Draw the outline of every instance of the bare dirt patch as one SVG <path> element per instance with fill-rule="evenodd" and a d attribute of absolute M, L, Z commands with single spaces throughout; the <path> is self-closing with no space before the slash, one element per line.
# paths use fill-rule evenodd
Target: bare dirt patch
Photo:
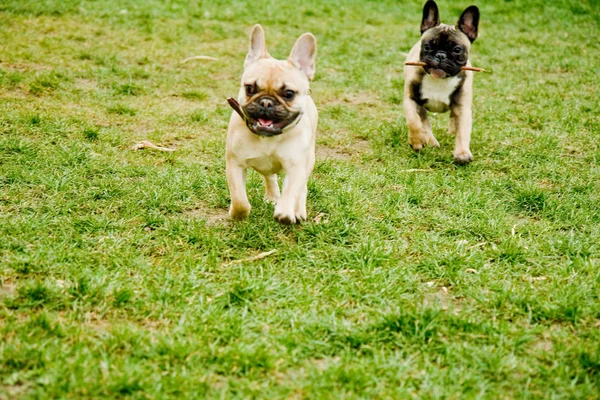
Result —
<path fill-rule="evenodd" d="M 382 101 L 378 95 L 371 91 L 362 91 L 354 93 L 345 93 L 339 96 L 332 97 L 328 98 L 320 98 L 319 102 L 323 104 L 327 104 L 328 106 L 337 105 L 345 105 L 362 106 L 373 107 L 381 105 Z"/>
<path fill-rule="evenodd" d="M 30 386 L 27 382 L 23 384 L 18 384 L 8 385 L 4 386 L 4 393 L 0 393 L 0 400 L 9 399 L 15 399 L 24 398 L 26 393 L 29 391 Z"/>
<path fill-rule="evenodd" d="M 0 285 L 0 297 L 11 296 L 15 294 L 17 289 L 17 285 L 14 283 L 9 282 L 5 282 Z"/>
<path fill-rule="evenodd" d="M 316 151 L 316 158 L 319 160 L 329 159 L 340 160 L 349 160 L 351 157 L 350 153 L 336 148 L 321 146 L 317 146 Z"/>
<path fill-rule="evenodd" d="M 225 224 L 229 222 L 229 217 L 227 209 L 216 208 L 212 208 L 205 205 L 198 205 L 197 207 L 189 209 L 184 211 L 184 215 L 194 218 L 201 218 L 207 221 L 207 225 L 214 225 Z"/>
<path fill-rule="evenodd" d="M 75 82 L 75 87 L 78 89 L 86 91 L 92 91 L 97 89 L 98 87 L 97 81 L 92 79 L 84 79 L 80 78 L 82 79 L 76 79 Z"/>
<path fill-rule="evenodd" d="M 538 351 L 543 352 L 549 353 L 552 352 L 554 346 L 551 340 L 544 339 L 538 341 L 534 343 L 533 348 Z"/>
<path fill-rule="evenodd" d="M 367 140 L 354 138 L 351 145 L 346 146 L 340 145 L 335 147 L 323 145 L 317 145 L 316 150 L 316 156 L 318 160 L 332 159 L 335 160 L 349 160 L 356 155 L 363 154 L 369 150 L 369 143 Z"/>
<path fill-rule="evenodd" d="M 9 70 L 21 72 L 38 71 L 45 71 L 53 69 L 51 66 L 28 62 L 14 62 L 0 61 L 0 65 L 4 68 Z"/>

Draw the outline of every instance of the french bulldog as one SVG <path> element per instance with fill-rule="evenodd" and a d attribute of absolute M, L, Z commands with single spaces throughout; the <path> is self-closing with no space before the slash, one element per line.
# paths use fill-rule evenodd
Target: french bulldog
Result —
<path fill-rule="evenodd" d="M 317 109 L 310 95 L 309 81 L 313 79 L 315 73 L 316 39 L 310 32 L 299 36 L 287 60 L 278 60 L 270 56 L 267 50 L 263 28 L 257 24 L 252 29 L 248 54 L 245 59 L 241 85 L 237 100 L 227 99 L 234 109 L 228 127 L 226 143 L 226 172 L 231 200 L 229 216 L 235 220 L 245 219 L 252 209 L 246 194 L 246 173 L 248 168 L 253 168 L 265 178 L 265 200 L 275 203 L 274 218 L 282 224 L 292 224 L 306 220 L 307 183 L 315 162 L 315 146 L 318 117 Z M 278 174 L 285 172 L 281 195 L 278 183 Z"/>
<path fill-rule="evenodd" d="M 426 63 L 424 67 L 404 66 L 405 77 L 404 110 L 409 130 L 409 143 L 414 150 L 419 151 L 427 145 L 439 148 L 439 143 L 433 135 L 431 125 L 427 118 L 427 111 L 441 113 L 450 111 L 450 123 L 449 132 L 456 135 L 453 157 L 457 164 L 469 164 L 473 159 L 470 149 L 472 122 L 472 100 L 473 72 L 460 70 L 464 66 L 471 66 L 469 59 L 470 45 L 478 37 L 479 11 L 475 5 L 465 9 L 454 27 L 441 23 L 437 4 L 432 0 L 428 0 L 424 6 L 421 27 L 421 38 L 413 47 L 407 57 L 407 61 Z"/>

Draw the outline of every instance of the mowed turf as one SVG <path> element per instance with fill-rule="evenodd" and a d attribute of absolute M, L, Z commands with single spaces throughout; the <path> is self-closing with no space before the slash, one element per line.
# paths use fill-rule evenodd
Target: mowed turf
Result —
<path fill-rule="evenodd" d="M 462 167 L 452 163 L 453 138 L 447 134 L 448 114 L 434 117 L 434 131 L 442 147 L 414 154 L 407 144 L 407 130 L 402 113 L 402 55 L 418 40 L 422 1 L 366 1 L 151 1 L 3 0 L 0 11 L 0 398 L 383 398 L 508 398 L 596 399 L 600 394 L 600 108 L 598 95 L 600 70 L 600 10 L 596 1 L 480 0 L 480 36 L 471 49 L 473 65 L 494 71 L 475 75 L 474 95 L 473 164 Z M 311 89 L 320 113 L 316 167 L 309 183 L 308 222 L 298 226 L 279 226 L 273 219 L 273 206 L 263 202 L 263 181 L 255 172 L 249 174 L 248 191 L 253 210 L 249 220 L 233 224 L 225 217 L 229 201 L 224 169 L 225 134 L 230 111 L 224 99 L 237 93 L 250 30 L 256 22 L 264 25 L 271 54 L 284 59 L 299 34 L 310 30 L 318 39 L 317 73 Z M 453 23 L 470 2 L 438 1 L 443 22 Z M 176 149 L 173 153 L 129 149 L 143 139 Z M 257 261 L 235 262 L 272 250 L 277 252 Z M 218 59 L 180 61 L 200 54 Z"/>

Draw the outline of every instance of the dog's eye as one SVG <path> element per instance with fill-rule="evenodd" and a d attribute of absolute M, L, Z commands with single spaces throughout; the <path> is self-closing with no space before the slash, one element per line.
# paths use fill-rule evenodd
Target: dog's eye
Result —
<path fill-rule="evenodd" d="M 431 50 L 431 46 L 429 44 L 425 44 L 424 43 L 423 50 L 428 51 L 430 51 Z"/>
<path fill-rule="evenodd" d="M 282 97 L 287 100 L 292 100 L 294 99 L 296 94 L 294 91 L 290 90 L 287 90 L 283 92 Z"/>
<path fill-rule="evenodd" d="M 255 94 L 256 93 L 256 89 L 255 85 L 245 85 L 246 94 L 247 96 L 251 96 Z"/>
<path fill-rule="evenodd" d="M 454 48 L 453 51 L 454 54 L 461 54 L 462 52 L 462 47 L 458 46 Z"/>

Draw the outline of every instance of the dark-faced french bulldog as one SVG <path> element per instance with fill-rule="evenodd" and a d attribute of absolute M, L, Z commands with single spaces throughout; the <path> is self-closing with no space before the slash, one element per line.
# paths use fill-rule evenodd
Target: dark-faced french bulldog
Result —
<path fill-rule="evenodd" d="M 424 6 L 421 27 L 421 38 L 408 54 L 407 61 L 426 63 L 424 67 L 404 66 L 405 82 L 404 109 L 409 131 L 409 143 L 417 152 L 427 145 L 440 147 L 433 134 L 431 126 L 427 118 L 427 111 L 441 113 L 450 111 L 450 133 L 456 135 L 455 147 L 453 155 L 456 163 L 465 164 L 472 161 L 473 157 L 469 147 L 472 127 L 472 94 L 473 72 L 460 70 L 464 66 L 470 66 L 469 53 L 471 43 L 478 37 L 479 9 L 475 6 L 471 6 L 464 10 L 455 27 L 441 24 L 437 4 L 430 0 Z"/>

